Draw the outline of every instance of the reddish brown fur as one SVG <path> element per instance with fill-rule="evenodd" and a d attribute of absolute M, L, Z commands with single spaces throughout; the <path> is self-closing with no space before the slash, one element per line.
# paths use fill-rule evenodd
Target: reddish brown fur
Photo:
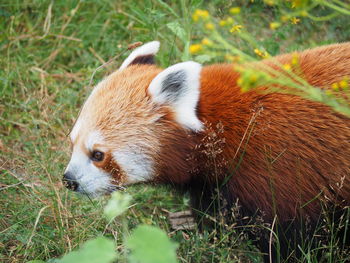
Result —
<path fill-rule="evenodd" d="M 94 164 L 95 166 L 104 170 L 112 176 L 114 181 L 113 182 L 117 184 L 124 182 L 125 178 L 124 179 L 125 176 L 123 172 L 120 168 L 118 164 L 113 160 L 112 155 L 110 151 L 104 153 L 104 157 L 102 161 L 94 161 Z M 94 148 L 99 149 L 99 145 L 95 145 Z"/>
<path fill-rule="evenodd" d="M 350 205 L 350 119 L 336 112 L 328 106 L 291 95 L 277 93 L 263 94 L 255 90 L 242 93 L 237 83 L 239 76 L 234 65 L 215 65 L 204 67 L 201 74 L 200 98 L 197 109 L 197 115 L 207 128 L 202 133 L 190 132 L 176 122 L 171 107 L 167 105 L 155 105 L 147 92 L 150 83 L 161 70 L 153 65 L 132 65 L 109 76 L 103 83 L 102 88 L 96 89 L 85 104 L 80 117 L 82 127 L 77 139 L 81 145 L 86 137 L 85 131 L 100 131 L 105 142 L 104 148 L 110 152 L 129 147 L 131 142 L 142 146 L 142 152 L 154 158 L 155 168 L 154 181 L 182 185 L 188 185 L 192 188 L 199 188 L 207 182 L 213 188 L 217 179 L 222 182 L 225 176 L 233 174 L 227 183 L 229 199 L 238 198 L 244 207 L 253 212 L 257 209 L 264 211 L 267 219 L 271 220 L 276 212 L 282 220 L 292 219 L 301 212 L 315 218 L 320 212 L 319 201 L 314 201 L 304 205 L 315 198 L 327 196 L 332 202 L 344 201 L 343 205 Z M 326 87 L 350 75 L 350 43 L 317 48 L 298 53 L 299 66 L 298 72 L 313 86 Z M 244 65 L 250 68 L 262 69 L 272 67 L 279 70 L 278 64 L 290 63 L 294 54 L 286 54 L 261 62 Z M 121 170 L 110 157 L 110 162 L 100 167 L 108 172 Z M 213 138 L 217 138 L 223 150 L 212 156 L 210 143 L 216 144 Z M 118 184 L 123 184 L 126 177 L 120 172 L 112 172 Z M 340 183 L 343 183 L 341 189 L 337 189 Z M 221 133 L 214 130 L 220 127 Z M 243 161 L 236 167 L 243 156 Z"/>
<path fill-rule="evenodd" d="M 217 186 L 226 181 L 225 187 L 221 189 L 230 207 L 238 198 L 243 208 L 250 215 L 258 210 L 263 211 L 264 219 L 271 223 L 276 214 L 283 228 L 291 220 L 309 217 L 314 224 L 321 212 L 320 201 L 328 200 L 333 204 L 344 206 L 350 205 L 350 119 L 321 103 L 310 101 L 297 96 L 279 93 L 266 93 L 266 87 L 242 93 L 237 81 L 240 75 L 236 65 L 213 65 L 202 68 L 200 83 L 200 96 L 197 108 L 197 115 L 206 128 L 200 132 L 191 132 L 176 121 L 176 113 L 170 104 L 155 102 L 148 92 L 151 81 L 163 70 L 151 64 L 151 56 L 147 55 L 135 58 L 128 67 L 112 74 L 97 86 L 84 105 L 72 136 L 74 145 L 87 155 L 91 155 L 85 144 L 92 132 L 96 131 L 102 144 L 94 144 L 92 150 L 102 150 L 105 154 L 105 159 L 101 162 L 94 162 L 94 165 L 110 174 L 117 185 L 149 180 L 181 186 L 190 191 L 197 208 L 206 209 Z M 312 85 L 326 89 L 332 84 L 350 76 L 350 43 L 345 43 L 317 48 L 298 53 L 299 66 L 292 69 Z M 267 71 L 272 68 L 281 72 L 280 66 L 291 62 L 294 54 L 286 54 L 268 60 L 242 65 L 250 69 Z M 125 169 L 131 162 L 130 158 L 139 158 L 134 168 Z M 136 170 L 139 181 L 128 181 Z M 117 165 L 119 151 L 127 152 Z M 148 159 L 152 159 L 152 165 L 147 164 Z M 146 176 L 138 171 L 148 171 Z M 142 166 L 141 161 L 150 166 Z M 268 243 L 263 241 L 262 248 Z"/>
<path fill-rule="evenodd" d="M 230 197 L 239 198 L 243 206 L 247 207 L 252 211 L 259 209 L 266 213 L 266 218 L 271 220 L 276 211 L 282 221 L 293 219 L 301 212 L 315 218 L 319 215 L 321 208 L 317 198 L 326 196 L 334 202 L 344 200 L 343 205 L 350 205 L 350 122 L 349 118 L 333 111 L 330 107 L 295 96 L 277 93 L 263 94 L 253 91 L 242 93 L 236 83 L 239 76 L 232 65 L 214 65 L 203 68 L 201 76 L 201 93 L 198 109 L 198 116 L 205 123 L 214 127 L 220 122 L 223 127 L 222 135 L 226 140 L 223 151 L 223 158 L 234 167 L 243 153 L 243 161 L 228 183 Z M 186 183 L 191 180 L 199 183 L 203 180 L 199 177 L 209 175 L 209 180 L 214 184 L 215 176 L 219 176 L 221 180 L 231 172 L 215 175 L 215 167 L 210 171 L 199 170 L 209 161 L 206 156 L 198 152 L 195 160 L 201 160 L 196 174 L 191 173 L 195 164 L 186 160 L 193 152 L 193 146 L 201 143 L 207 134 L 189 135 L 172 122 L 167 134 L 161 134 L 163 151 L 159 158 L 161 170 L 158 180 L 176 183 Z M 324 87 L 341 80 L 346 76 L 350 76 L 350 43 L 316 48 L 299 53 L 299 62 L 303 76 L 311 85 Z M 281 64 L 290 63 L 292 54 L 275 57 Z M 266 60 L 254 66 L 272 65 L 277 62 L 270 60 Z M 251 136 L 244 137 L 245 131 L 252 131 Z M 251 118 L 255 118 L 252 125 L 248 128 Z M 272 207 L 275 201 L 276 207 Z"/>

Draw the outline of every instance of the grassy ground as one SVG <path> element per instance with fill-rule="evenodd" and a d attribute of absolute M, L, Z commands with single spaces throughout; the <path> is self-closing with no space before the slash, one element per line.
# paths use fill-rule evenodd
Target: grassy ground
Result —
<path fill-rule="evenodd" d="M 106 221 L 101 217 L 104 200 L 91 200 L 77 196 L 62 187 L 61 178 L 69 157 L 70 151 L 67 136 L 80 107 L 90 91 L 87 87 L 93 70 L 123 50 L 127 44 L 137 41 L 161 40 L 162 46 L 158 59 L 159 64 L 165 66 L 191 57 L 188 51 L 189 42 L 203 38 L 203 30 L 192 25 L 191 14 L 197 8 L 206 8 L 218 17 L 223 17 L 231 6 L 241 6 L 245 24 L 260 43 L 272 54 L 311 47 L 321 44 L 350 40 L 350 17 L 339 17 L 328 22 L 315 22 L 305 19 L 297 25 L 287 25 L 273 32 L 267 26 L 279 15 L 278 11 L 259 2 L 217 0 L 208 2 L 179 0 L 168 4 L 159 0 L 138 1 L 134 0 L 120 1 L 77 1 L 1 0 L 0 5 L 0 198 L 0 262 L 23 262 L 34 259 L 45 260 L 59 256 L 75 248 L 84 241 L 103 233 L 114 238 L 121 245 L 120 225 L 116 222 L 106 228 Z M 172 232 L 168 224 L 165 211 L 177 211 L 187 207 L 188 199 L 163 186 L 138 185 L 127 189 L 132 194 L 135 205 L 127 214 L 130 228 L 142 222 L 157 225 L 168 232 L 171 237 L 181 244 L 178 253 L 180 262 L 227 262 L 238 260 L 257 262 L 261 260 L 253 245 L 238 231 L 228 239 L 217 240 L 212 232 Z M 119 59 L 112 67 L 98 73 L 94 80 L 99 79 L 110 70 L 116 69 L 123 59 Z M 182 26 L 182 38 L 169 24 L 176 22 Z M 248 53 L 253 53 L 252 48 L 237 40 L 237 45 Z M 337 262 L 336 258 L 327 262 Z"/>

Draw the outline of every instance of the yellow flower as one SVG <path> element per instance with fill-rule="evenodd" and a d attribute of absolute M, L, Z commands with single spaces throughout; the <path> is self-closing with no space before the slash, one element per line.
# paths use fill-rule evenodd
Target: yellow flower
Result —
<path fill-rule="evenodd" d="M 299 61 L 298 53 L 293 53 L 291 63 L 294 67 L 296 65 L 300 62 Z"/>
<path fill-rule="evenodd" d="M 228 19 L 221 20 L 219 21 L 219 25 L 223 27 L 229 25 L 233 24 L 234 23 L 234 19 L 231 17 L 226 18 Z"/>
<path fill-rule="evenodd" d="M 266 52 L 264 52 L 256 48 L 255 50 L 254 48 L 254 53 L 263 58 L 266 58 L 270 55 Z"/>
<path fill-rule="evenodd" d="M 197 9 L 196 9 L 192 16 L 193 21 L 196 22 L 200 20 L 198 19 L 202 19 L 205 20 L 209 18 L 209 16 L 210 16 L 208 11 L 207 10 Z"/>
<path fill-rule="evenodd" d="M 240 7 L 234 7 L 230 8 L 229 12 L 234 15 L 237 14 L 239 14 L 241 11 Z"/>
<path fill-rule="evenodd" d="M 201 43 L 204 45 L 208 46 L 212 46 L 213 44 L 213 43 L 210 39 L 206 38 L 202 39 Z"/>
<path fill-rule="evenodd" d="M 331 86 L 333 90 L 337 91 L 338 89 L 339 91 L 339 87 L 338 83 L 333 83 Z"/>
<path fill-rule="evenodd" d="M 292 17 L 291 19 L 291 23 L 295 25 L 299 23 L 300 21 L 300 19 L 295 17 Z"/>
<path fill-rule="evenodd" d="M 270 25 L 270 29 L 274 30 L 278 28 L 278 26 L 279 28 L 281 24 L 278 22 L 271 22 Z"/>
<path fill-rule="evenodd" d="M 208 17 L 210 16 L 208 11 L 206 10 L 202 10 L 201 13 L 201 17 L 204 19 L 210 18 Z"/>
<path fill-rule="evenodd" d="M 286 71 L 289 71 L 291 69 L 291 65 L 289 64 L 284 64 L 283 67 Z"/>
<path fill-rule="evenodd" d="M 225 20 L 220 20 L 219 23 L 220 26 L 223 27 L 227 25 L 227 21 Z"/>
<path fill-rule="evenodd" d="M 243 83 L 243 78 L 239 77 L 237 80 L 237 83 L 240 87 Z"/>
<path fill-rule="evenodd" d="M 230 29 L 231 34 L 232 33 L 237 32 L 241 32 L 241 29 L 244 27 L 241 25 L 236 25 L 234 26 Z"/>
<path fill-rule="evenodd" d="M 275 1 L 273 0 L 265 0 L 264 2 L 268 5 L 273 6 L 275 3 Z"/>
<path fill-rule="evenodd" d="M 349 86 L 349 82 L 348 78 L 345 78 L 339 82 L 339 87 L 343 89 L 347 89 Z"/>
<path fill-rule="evenodd" d="M 200 52 L 202 49 L 203 48 L 201 44 L 194 44 L 189 47 L 189 51 L 192 55 L 193 54 Z"/>
<path fill-rule="evenodd" d="M 308 1 L 302 0 L 292 0 L 292 8 L 297 8 L 302 6 Z"/>
<path fill-rule="evenodd" d="M 215 29 L 215 25 L 214 24 L 209 22 L 210 23 L 206 23 L 205 26 L 205 28 L 208 30 L 214 30 Z"/>

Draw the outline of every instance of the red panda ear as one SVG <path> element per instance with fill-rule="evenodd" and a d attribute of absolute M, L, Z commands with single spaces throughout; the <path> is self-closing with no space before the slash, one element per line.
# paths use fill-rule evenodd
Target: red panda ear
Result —
<path fill-rule="evenodd" d="M 124 61 L 120 67 L 119 70 L 120 71 L 131 65 L 138 64 L 154 64 L 154 55 L 158 52 L 160 44 L 158 41 L 154 41 L 147 43 L 135 49 Z"/>
<path fill-rule="evenodd" d="M 200 94 L 200 74 L 202 66 L 195 62 L 189 61 L 187 62 L 180 63 L 169 67 L 157 75 L 152 81 L 148 89 L 148 91 L 151 96 L 153 101 L 158 104 L 166 104 L 172 107 L 176 115 L 176 119 L 180 124 L 186 128 L 197 132 L 203 130 L 203 125 L 197 116 L 196 110 Z"/>

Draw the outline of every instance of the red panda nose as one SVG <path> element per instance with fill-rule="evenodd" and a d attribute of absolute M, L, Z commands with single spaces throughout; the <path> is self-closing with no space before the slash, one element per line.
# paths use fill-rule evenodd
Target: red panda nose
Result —
<path fill-rule="evenodd" d="M 63 183 L 69 190 L 76 191 L 79 185 L 74 178 L 74 177 L 71 173 L 67 172 L 63 175 L 62 183 L 63 181 Z"/>

